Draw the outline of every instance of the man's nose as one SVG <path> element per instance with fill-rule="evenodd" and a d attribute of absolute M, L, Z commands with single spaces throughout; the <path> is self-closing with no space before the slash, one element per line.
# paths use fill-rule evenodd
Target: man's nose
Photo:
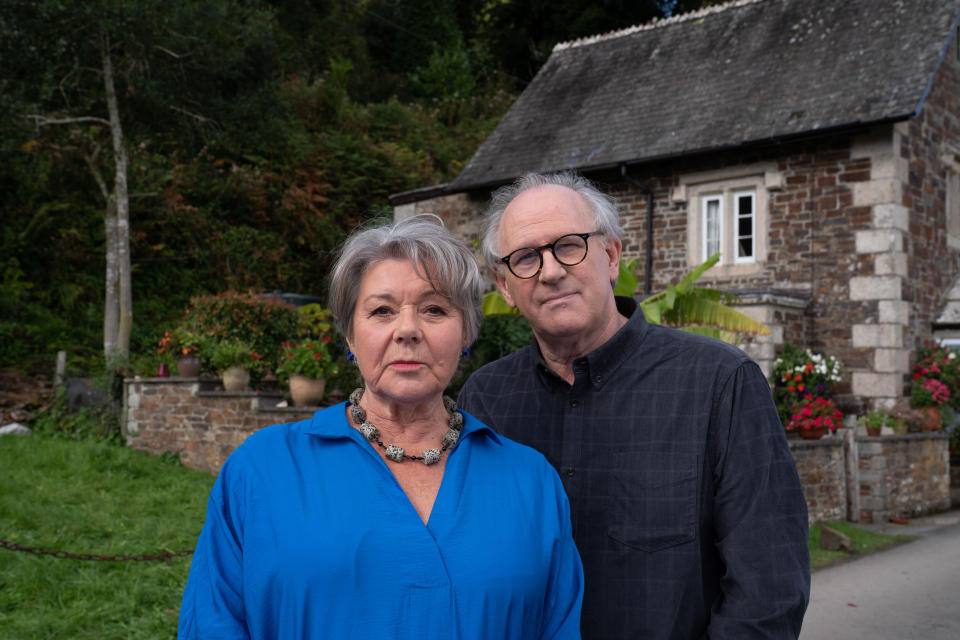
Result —
<path fill-rule="evenodd" d="M 540 281 L 550 282 L 563 277 L 566 273 L 566 268 L 560 263 L 556 259 L 552 251 L 545 248 L 542 252 L 542 265 L 539 277 Z"/>

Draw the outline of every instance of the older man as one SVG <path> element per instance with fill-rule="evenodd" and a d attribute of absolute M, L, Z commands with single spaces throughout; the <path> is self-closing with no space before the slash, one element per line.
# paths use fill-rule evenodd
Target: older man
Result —
<path fill-rule="evenodd" d="M 804 496 L 767 383 L 760 369 L 742 351 L 720 342 L 646 322 L 634 299 L 615 297 L 611 286 L 618 274 L 622 233 L 613 203 L 579 175 L 568 173 L 549 175 L 530 174 L 493 195 L 484 240 L 484 252 L 501 293 L 530 321 L 536 339 L 532 345 L 478 370 L 465 385 L 458 401 L 462 408 L 509 437 L 539 449 L 560 472 L 570 501 L 573 532 L 583 560 L 586 587 L 581 628 L 586 639 L 797 638 L 809 595 L 808 521 Z"/>

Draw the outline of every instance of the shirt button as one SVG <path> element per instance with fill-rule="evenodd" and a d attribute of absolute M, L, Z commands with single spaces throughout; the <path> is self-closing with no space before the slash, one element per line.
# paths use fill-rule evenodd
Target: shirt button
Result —
<path fill-rule="evenodd" d="M 575 469 L 573 468 L 568 468 L 565 470 L 565 474 L 569 477 L 573 477 L 575 474 Z"/>
<path fill-rule="evenodd" d="M 602 381 L 602 377 L 598 375 L 594 379 L 594 383 L 599 385 Z"/>
<path fill-rule="evenodd" d="M 578 407 L 579 405 L 579 401 L 574 399 L 570 401 L 570 406 L 574 408 Z"/>

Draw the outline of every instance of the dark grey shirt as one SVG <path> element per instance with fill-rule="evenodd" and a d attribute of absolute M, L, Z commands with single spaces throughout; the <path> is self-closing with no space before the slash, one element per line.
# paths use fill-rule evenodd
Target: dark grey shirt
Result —
<path fill-rule="evenodd" d="M 738 349 L 718 341 L 647 323 L 632 298 L 617 298 L 618 311 L 631 319 L 608 343 L 574 362 L 575 381 L 571 387 L 548 368 L 535 344 L 481 368 L 465 383 L 458 406 L 508 437 L 540 450 L 559 472 L 570 500 L 573 534 L 583 560 L 586 587 L 581 628 L 585 639 L 797 638 L 809 596 L 808 522 L 806 505 L 794 463 L 767 382 L 758 366 Z"/>

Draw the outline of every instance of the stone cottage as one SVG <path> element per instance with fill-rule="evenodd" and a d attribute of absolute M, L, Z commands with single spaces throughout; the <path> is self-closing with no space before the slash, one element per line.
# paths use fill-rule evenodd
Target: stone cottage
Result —
<path fill-rule="evenodd" d="M 578 170 L 619 200 L 626 258 L 639 257 L 640 295 L 660 290 L 718 250 L 722 262 L 705 274 L 700 283 L 740 295 L 744 311 L 766 323 L 773 333 L 744 346 L 769 373 L 778 346 L 787 341 L 840 357 L 847 369 L 840 390 L 848 410 L 891 403 L 902 396 L 914 350 L 940 336 L 960 336 L 960 130 L 960 39 L 956 38 L 960 0 L 743 0 L 557 46 L 550 58 L 453 182 L 393 196 L 396 217 L 434 211 L 469 241 L 476 236 L 489 191 L 528 171 Z"/>

